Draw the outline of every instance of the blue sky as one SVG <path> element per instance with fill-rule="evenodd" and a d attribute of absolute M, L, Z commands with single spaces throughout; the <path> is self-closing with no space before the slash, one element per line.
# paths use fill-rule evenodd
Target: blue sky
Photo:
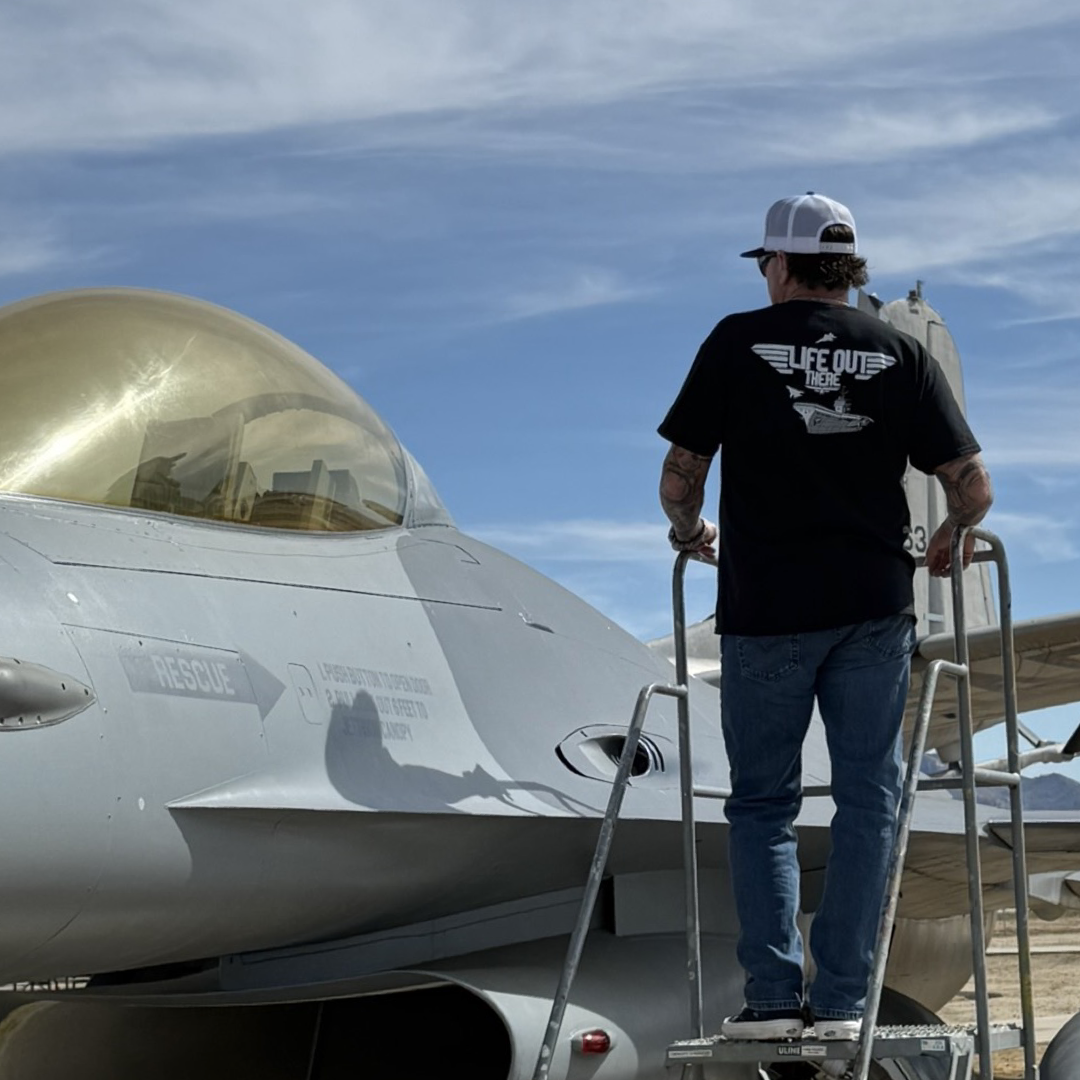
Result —
<path fill-rule="evenodd" d="M 1080 13 L 1067 0 L 918 0 L 818 5 L 700 0 L 305 0 L 7 0 L 0 11 L 0 301 L 78 285 L 135 285 L 187 292 L 242 311 L 298 342 L 357 387 L 422 462 L 460 525 L 539 567 L 644 638 L 668 632 L 670 556 L 655 492 L 664 445 L 654 433 L 700 341 L 723 313 L 765 303 L 762 279 L 736 253 L 759 242 L 765 208 L 777 197 L 814 188 L 850 204 L 880 297 L 903 297 L 918 277 L 953 331 L 965 362 L 970 417 L 994 476 L 998 500 L 988 524 L 1010 543 L 1018 618 L 1080 609 L 1080 133 L 1075 56 L 1080 46 Z M 1080 705 L 1034 720 L 1046 734 L 1063 738 L 1080 720 Z M 709 610 L 709 580 L 695 574 L 690 612 Z"/>

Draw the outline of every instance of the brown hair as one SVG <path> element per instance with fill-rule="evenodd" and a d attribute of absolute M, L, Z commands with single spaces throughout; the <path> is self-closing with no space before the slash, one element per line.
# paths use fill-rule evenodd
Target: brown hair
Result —
<path fill-rule="evenodd" d="M 829 290 L 857 288 L 866 285 L 869 280 L 866 260 L 856 255 L 842 254 L 797 254 L 787 253 L 786 258 L 789 273 L 800 282 L 809 287 Z M 823 231 L 821 238 L 823 242 L 853 242 L 855 236 L 849 226 L 843 225 L 832 225 Z"/>

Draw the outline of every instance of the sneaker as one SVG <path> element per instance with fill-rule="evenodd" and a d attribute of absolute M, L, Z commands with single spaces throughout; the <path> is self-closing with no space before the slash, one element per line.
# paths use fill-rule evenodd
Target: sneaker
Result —
<path fill-rule="evenodd" d="M 814 1025 L 814 1034 L 816 1039 L 823 1041 L 858 1040 L 862 1030 L 862 1019 L 845 1019 L 815 1018 Z"/>
<path fill-rule="evenodd" d="M 739 1040 L 779 1040 L 800 1038 L 804 1031 L 805 1025 L 801 1010 L 756 1010 L 746 1005 L 739 1014 L 725 1018 L 721 1026 L 721 1033 L 725 1038 Z"/>

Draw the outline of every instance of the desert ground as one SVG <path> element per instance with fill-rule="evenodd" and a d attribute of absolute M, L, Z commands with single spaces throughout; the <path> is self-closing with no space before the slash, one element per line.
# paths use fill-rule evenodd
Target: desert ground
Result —
<path fill-rule="evenodd" d="M 1080 913 L 1071 913 L 1051 922 L 1032 917 L 1030 921 L 1032 945 L 1032 974 L 1038 1055 L 1040 1061 L 1047 1044 L 1060 1027 L 1080 1009 Z M 1010 912 L 999 913 L 990 947 L 987 966 L 990 991 L 990 1017 L 993 1022 L 1019 1021 L 1021 1014 L 1015 945 L 1015 923 Z M 941 1011 L 942 1018 L 949 1023 L 974 1024 L 974 982 L 970 981 L 963 991 Z M 1023 1080 L 1022 1051 L 1000 1051 L 994 1058 L 994 1080 Z"/>

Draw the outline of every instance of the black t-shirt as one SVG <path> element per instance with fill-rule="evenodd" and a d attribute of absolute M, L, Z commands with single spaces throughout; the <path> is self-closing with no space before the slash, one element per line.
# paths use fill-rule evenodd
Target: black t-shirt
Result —
<path fill-rule="evenodd" d="M 703 343 L 682 389 L 658 431 L 666 440 L 700 455 L 712 457 L 722 445 L 717 632 L 756 635 L 795 633 L 846 625 L 911 609 L 913 560 L 903 547 L 910 514 L 902 480 L 908 462 L 928 475 L 945 462 L 980 450 L 937 363 L 914 338 L 857 309 L 818 301 L 795 300 L 724 318 Z"/>

